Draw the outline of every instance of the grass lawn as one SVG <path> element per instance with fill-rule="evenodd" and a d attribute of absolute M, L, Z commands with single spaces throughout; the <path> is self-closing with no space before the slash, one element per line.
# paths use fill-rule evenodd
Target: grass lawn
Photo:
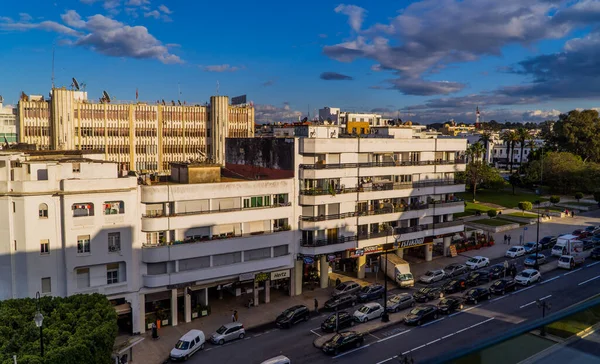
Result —
<path fill-rule="evenodd" d="M 510 222 L 505 220 L 497 219 L 484 219 L 480 220 L 472 221 L 473 223 L 482 224 L 490 226 L 502 226 L 512 224 L 514 224 L 514 222 Z"/>
<path fill-rule="evenodd" d="M 516 208 L 521 201 L 529 201 L 533 203 L 537 200 L 543 202 L 548 200 L 535 195 L 534 193 L 516 190 L 514 196 L 512 193 L 512 189 L 507 189 L 505 190 L 481 190 L 476 193 L 476 200 L 479 202 L 484 202 L 498 205 L 509 208 Z M 467 201 L 472 199 L 472 193 L 466 192 L 464 193 L 456 194 Z"/>
<path fill-rule="evenodd" d="M 475 215 L 479 210 L 484 216 L 486 214 L 488 210 L 492 210 L 493 208 L 483 205 L 470 202 L 466 202 L 465 211 L 461 213 L 455 213 L 454 216 L 456 218 Z"/>
<path fill-rule="evenodd" d="M 562 212 L 566 209 L 563 208 L 554 206 L 549 206 L 547 207 L 542 207 L 542 208 L 538 210 L 539 209 L 533 209 L 533 211 L 538 211 L 543 213 L 547 210 L 549 211 Z"/>
<path fill-rule="evenodd" d="M 551 324 L 547 326 L 547 331 L 552 334 L 565 338 L 576 334 L 597 323 L 600 319 L 600 308 L 595 307 L 588 310 L 583 311 Z"/>
<path fill-rule="evenodd" d="M 522 217 L 529 218 L 537 218 L 538 216 L 537 214 L 527 213 L 515 212 L 517 213 L 514 213 L 506 214 L 506 216 Z"/>

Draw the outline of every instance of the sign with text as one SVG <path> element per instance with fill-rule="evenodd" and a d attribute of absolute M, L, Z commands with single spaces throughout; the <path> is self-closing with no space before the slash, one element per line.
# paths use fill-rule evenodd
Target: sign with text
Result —
<path fill-rule="evenodd" d="M 422 245 L 424 244 L 424 238 L 415 238 L 417 239 L 412 239 L 400 242 L 400 248 L 407 248 Z"/>
<path fill-rule="evenodd" d="M 244 273 L 239 275 L 239 281 L 241 282 L 254 280 L 255 278 L 255 273 Z"/>
<path fill-rule="evenodd" d="M 255 275 L 255 283 L 263 282 L 269 279 L 270 278 L 269 274 L 265 273 L 259 273 Z"/>
<path fill-rule="evenodd" d="M 242 96 L 232 97 L 231 100 L 231 105 L 235 105 L 246 104 L 247 102 L 247 95 L 240 95 Z"/>
<path fill-rule="evenodd" d="M 457 255 L 457 250 L 455 245 L 451 245 L 450 248 L 450 253 L 451 257 L 456 257 Z"/>
<path fill-rule="evenodd" d="M 281 271 L 271 272 L 271 280 L 277 280 L 287 278 L 291 277 L 290 276 L 290 270 L 283 270 Z"/>

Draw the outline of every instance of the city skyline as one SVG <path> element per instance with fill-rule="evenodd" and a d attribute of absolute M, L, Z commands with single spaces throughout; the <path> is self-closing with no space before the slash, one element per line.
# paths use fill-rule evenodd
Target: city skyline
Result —
<path fill-rule="evenodd" d="M 555 1 L 421 1 L 374 5 L 367 2 L 309 1 L 300 6 L 268 1 L 259 6 L 243 2 L 214 3 L 209 6 L 150 0 L 82 0 L 63 2 L 32 1 L 27 9 L 16 3 L 7 4 L 0 16 L 0 31 L 3 35 L 5 53 L 0 65 L 6 71 L 1 92 L 7 104 L 15 104 L 21 92 L 46 95 L 51 86 L 53 43 L 55 51 L 55 86 L 70 86 L 72 76 L 86 84 L 90 99 L 97 99 L 105 89 L 117 100 L 134 100 L 137 92 L 143 101 L 172 100 L 203 103 L 216 93 L 232 96 L 246 93 L 256 106 L 256 122 L 293 121 L 326 106 L 381 114 L 424 123 L 445 121 L 451 118 L 466 122 L 475 121 L 475 107 L 480 106 L 484 120 L 537 121 L 556 118 L 558 114 L 576 108 L 593 108 L 600 93 L 596 75 L 600 33 L 593 25 L 600 17 L 600 2 L 584 0 L 575 2 Z"/>

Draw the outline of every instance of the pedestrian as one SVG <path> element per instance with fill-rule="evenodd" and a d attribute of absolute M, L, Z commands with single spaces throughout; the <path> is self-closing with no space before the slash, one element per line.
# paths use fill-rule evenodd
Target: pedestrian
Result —
<path fill-rule="evenodd" d="M 237 322 L 238 320 L 238 311 L 236 310 L 234 310 L 234 315 L 233 313 L 234 318 L 234 322 Z"/>
<path fill-rule="evenodd" d="M 341 283 L 341 281 L 339 277 L 336 279 L 336 287 L 340 285 Z"/>
<path fill-rule="evenodd" d="M 505 244 L 509 243 L 506 241 L 508 241 L 508 237 L 505 233 L 504 235 L 504 244 Z"/>
<path fill-rule="evenodd" d="M 571 217 L 574 218 L 574 211 L 571 211 Z"/>
<path fill-rule="evenodd" d="M 509 233 L 508 238 L 508 245 L 512 244 L 511 243 L 511 236 Z"/>
<path fill-rule="evenodd" d="M 504 274 L 505 278 L 508 273 L 509 265 L 507 260 L 505 260 L 504 263 Z"/>
<path fill-rule="evenodd" d="M 314 299 L 314 303 L 315 313 L 318 313 L 318 301 L 315 297 Z"/>
<path fill-rule="evenodd" d="M 513 266 L 511 268 L 511 275 L 513 279 L 516 277 L 516 272 L 517 270 L 515 265 L 513 263 Z"/>
<path fill-rule="evenodd" d="M 231 318 L 232 322 L 236 322 L 235 313 L 234 311 L 231 316 Z"/>

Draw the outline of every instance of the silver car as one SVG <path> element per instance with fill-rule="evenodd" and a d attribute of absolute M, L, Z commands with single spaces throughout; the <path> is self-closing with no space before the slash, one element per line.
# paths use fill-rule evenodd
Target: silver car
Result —
<path fill-rule="evenodd" d="M 403 309 L 410 307 L 414 307 L 415 303 L 414 299 L 412 295 L 408 293 L 400 293 L 389 298 L 387 302 L 387 312 L 397 312 Z"/>
<path fill-rule="evenodd" d="M 226 342 L 238 339 L 243 339 L 245 336 L 245 330 L 243 324 L 239 322 L 234 322 L 222 326 L 214 333 L 212 334 L 210 339 L 212 343 L 222 345 Z"/>
<path fill-rule="evenodd" d="M 346 281 L 341 283 L 337 286 L 335 288 L 332 295 L 335 297 L 336 296 L 340 296 L 350 294 L 356 294 L 361 288 L 361 286 L 357 283 L 353 281 Z"/>

